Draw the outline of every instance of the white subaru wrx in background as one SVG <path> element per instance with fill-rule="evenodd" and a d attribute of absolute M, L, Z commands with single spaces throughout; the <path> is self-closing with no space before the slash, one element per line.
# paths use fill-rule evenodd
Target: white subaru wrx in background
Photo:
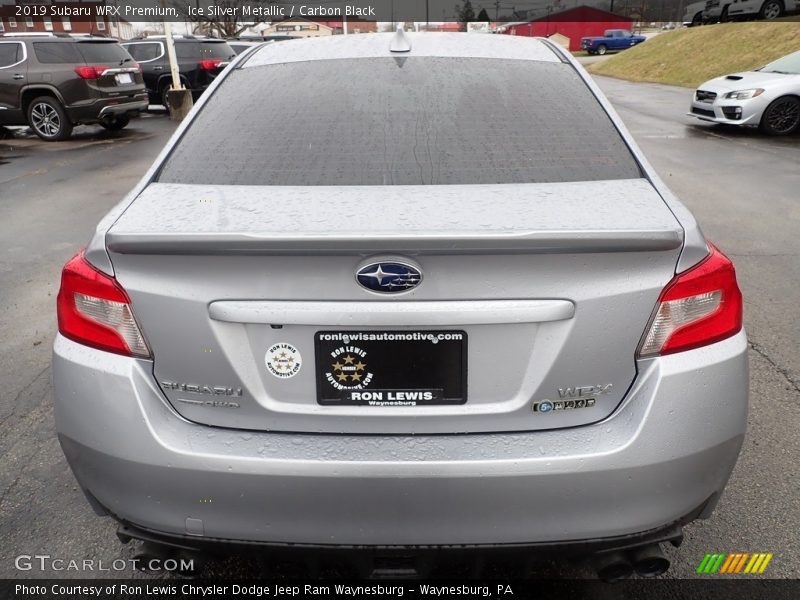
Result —
<path fill-rule="evenodd" d="M 703 83 L 694 93 L 689 115 L 705 121 L 740 126 L 758 127 L 769 135 L 787 135 L 800 129 L 800 50 L 758 69 L 719 77 Z"/>

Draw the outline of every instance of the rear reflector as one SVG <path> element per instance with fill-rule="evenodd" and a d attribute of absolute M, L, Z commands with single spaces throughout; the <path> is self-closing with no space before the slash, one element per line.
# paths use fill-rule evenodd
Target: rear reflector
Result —
<path fill-rule="evenodd" d="M 62 271 L 61 287 L 57 299 L 58 324 L 60 333 L 73 341 L 103 350 L 128 356 L 149 357 L 150 353 L 131 310 L 130 301 L 125 291 L 114 278 L 98 271 L 87 262 L 82 251 L 67 262 Z"/>
<path fill-rule="evenodd" d="M 92 80 L 97 79 L 110 67 L 99 65 L 85 65 L 75 67 L 74 71 L 83 79 Z"/>
<path fill-rule="evenodd" d="M 639 353 L 640 357 L 669 354 L 703 346 L 731 337 L 741 330 L 743 305 L 732 262 L 714 246 L 709 244 L 711 254 L 696 266 L 676 276 L 662 292 L 656 313 L 650 323 Z"/>

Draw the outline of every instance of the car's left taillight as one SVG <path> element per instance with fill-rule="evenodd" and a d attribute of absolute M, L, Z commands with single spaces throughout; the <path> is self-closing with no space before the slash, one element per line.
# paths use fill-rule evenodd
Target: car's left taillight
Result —
<path fill-rule="evenodd" d="M 220 67 L 222 63 L 222 59 L 216 58 L 210 59 L 204 59 L 199 62 L 199 66 L 201 70 L 206 70 L 210 71 Z"/>
<path fill-rule="evenodd" d="M 105 65 L 83 65 L 74 67 L 75 73 L 79 75 L 82 79 L 91 80 L 95 80 L 101 77 L 104 72 L 110 68 Z"/>
<path fill-rule="evenodd" d="M 86 259 L 82 250 L 68 261 L 62 271 L 61 285 L 57 300 L 58 328 L 62 335 L 76 342 L 99 349 L 128 356 L 150 357 L 150 351 L 135 320 L 127 293 L 114 278 L 95 269 Z"/>

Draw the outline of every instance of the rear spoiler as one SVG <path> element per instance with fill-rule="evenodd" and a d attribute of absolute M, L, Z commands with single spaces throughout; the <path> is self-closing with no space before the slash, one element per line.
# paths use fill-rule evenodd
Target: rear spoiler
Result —
<path fill-rule="evenodd" d="M 162 254 L 197 255 L 244 254 L 366 254 L 384 252 L 435 254 L 586 253 L 666 251 L 682 248 L 684 231 L 651 184 L 643 179 L 542 184 L 397 186 L 317 186 L 313 187 L 179 184 L 151 183 L 125 211 L 105 235 L 107 250 L 121 254 Z"/>
<path fill-rule="evenodd" d="M 112 253 L 127 254 L 212 255 L 261 254 L 356 254 L 386 252 L 408 252 L 425 254 L 514 253 L 581 253 L 668 251 L 680 248 L 684 240 L 680 231 L 611 231 L 595 232 L 573 231 L 534 232 L 517 234 L 489 233 L 480 235 L 446 236 L 430 235 L 365 237 L 356 235 L 264 235 L 221 233 L 126 233 L 110 231 L 106 238 L 107 247 Z"/>

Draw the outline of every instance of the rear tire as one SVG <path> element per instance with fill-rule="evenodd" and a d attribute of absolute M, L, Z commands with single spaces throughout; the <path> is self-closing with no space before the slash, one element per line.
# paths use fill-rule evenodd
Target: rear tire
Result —
<path fill-rule="evenodd" d="M 170 88 L 169 84 L 162 88 L 160 96 L 161 96 L 161 101 L 166 110 L 169 115 L 170 109 L 168 96 Z"/>
<path fill-rule="evenodd" d="M 607 52 L 607 46 L 603 44 L 602 44 L 600 45 L 599 45 L 596 51 L 597 54 L 601 55 L 605 55 Z"/>
<path fill-rule="evenodd" d="M 762 116 L 760 124 L 760 129 L 765 133 L 769 135 L 776 136 L 787 135 L 792 133 L 800 128 L 800 98 L 792 96 L 784 96 L 775 100 L 767 107 Z"/>
<path fill-rule="evenodd" d="M 772 20 L 782 16 L 784 9 L 783 4 L 778 0 L 767 0 L 762 6 L 759 12 L 759 18 L 765 20 Z"/>
<path fill-rule="evenodd" d="M 704 24 L 702 11 L 701 11 L 694 15 L 694 16 L 691 22 L 690 27 L 693 27 L 700 26 Z"/>
<path fill-rule="evenodd" d="M 70 121 L 64 108 L 58 100 L 51 96 L 42 96 L 34 99 L 28 107 L 28 123 L 39 138 L 45 141 L 61 141 L 69 138 L 73 129 L 73 125 Z"/>
<path fill-rule="evenodd" d="M 120 130 L 124 128 L 128 125 L 130 121 L 130 117 L 126 115 L 118 115 L 110 119 L 100 121 L 100 125 L 106 129 L 110 131 L 116 131 Z"/>

